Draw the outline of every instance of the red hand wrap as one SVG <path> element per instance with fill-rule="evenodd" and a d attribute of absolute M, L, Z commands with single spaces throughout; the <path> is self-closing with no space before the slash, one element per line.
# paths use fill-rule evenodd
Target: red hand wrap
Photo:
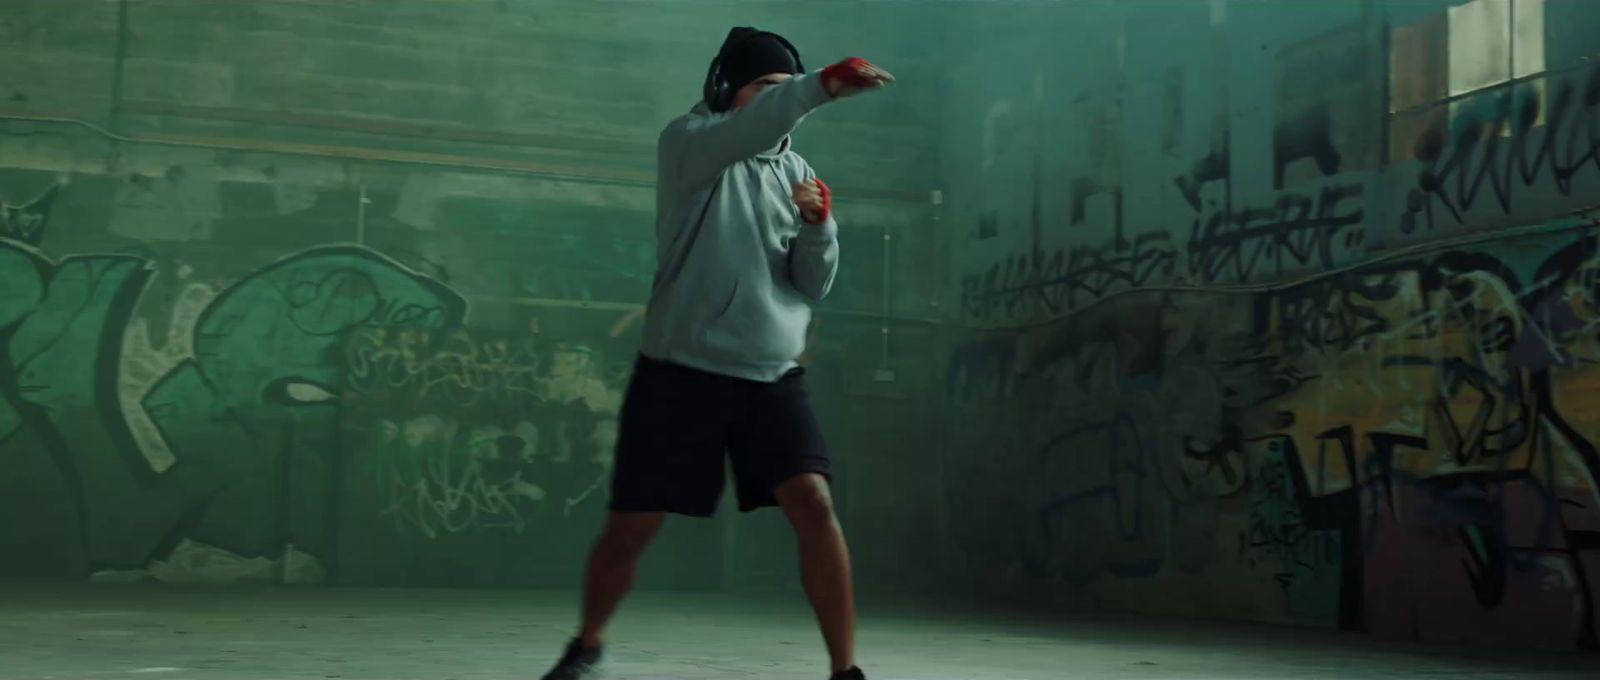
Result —
<path fill-rule="evenodd" d="M 859 69 L 864 66 L 869 66 L 871 62 L 859 57 L 851 57 L 842 61 L 829 66 L 823 69 L 822 74 L 825 79 L 834 80 L 848 86 L 864 86 L 873 82 L 871 78 L 860 73 Z"/>
<path fill-rule="evenodd" d="M 806 220 L 809 224 L 818 225 L 825 223 L 831 214 L 831 191 L 827 185 L 819 178 L 814 180 L 820 193 L 822 206 L 820 212 L 814 221 L 809 219 Z"/>

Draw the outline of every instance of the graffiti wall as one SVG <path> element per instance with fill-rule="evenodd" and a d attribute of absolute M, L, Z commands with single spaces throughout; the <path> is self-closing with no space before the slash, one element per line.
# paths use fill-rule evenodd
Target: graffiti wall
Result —
<path fill-rule="evenodd" d="M 0 3 L 0 30 L 27 54 L 6 74 L 0 125 L 0 580 L 279 580 L 391 585 L 573 586 L 600 514 L 615 416 L 654 268 L 654 143 L 661 126 L 685 111 L 720 36 L 702 31 L 729 3 L 632 7 L 621 50 L 594 41 L 618 27 L 573 3 L 468 3 L 439 14 L 433 2 L 399 2 L 376 18 L 339 3 L 265 3 L 241 13 L 216 13 L 211 3 L 160 3 L 133 11 L 93 0 Z M 877 106 L 828 108 L 799 129 L 795 142 L 838 190 L 846 261 L 806 358 L 836 441 L 839 508 L 866 507 L 847 498 L 848 453 L 913 464 L 923 455 L 912 398 L 932 402 L 942 353 L 916 352 L 944 311 L 945 242 L 924 229 L 936 167 L 940 89 L 917 87 Z M 795 567 L 779 514 L 774 521 L 671 523 L 650 553 L 644 585 L 722 586 L 723 557 L 754 581 Z M 937 82 L 925 45 L 943 32 L 943 9 L 917 6 L 911 22 L 894 7 L 861 8 L 855 26 L 906 79 Z M 819 52 L 844 51 L 836 23 L 822 14 L 742 5 Z M 880 492 L 873 533 L 906 541 L 919 516 Z M 900 550 L 881 540 L 862 574 L 901 587 Z M 553 60 L 587 62 L 592 74 L 551 67 Z M 464 50 L 459 27 L 482 27 Z"/>
<path fill-rule="evenodd" d="M 1362 46 L 1416 38 L 1392 27 L 1451 25 L 1434 16 L 1348 16 L 1295 35 L 1295 18 L 1242 11 L 1212 15 L 1213 74 L 1141 95 L 1130 77 L 1121 96 L 1166 110 L 1127 111 L 1120 133 L 1130 145 L 1164 143 L 1167 158 L 1131 158 L 1103 217 L 1054 195 L 1077 196 L 1072 151 L 1041 144 L 1037 157 L 977 174 L 1011 173 L 1025 180 L 968 204 L 975 227 L 957 295 L 971 336 L 950 354 L 946 390 L 964 430 L 948 501 L 962 510 L 956 540 L 979 559 L 969 573 L 1000 594 L 1047 593 L 1068 606 L 1305 623 L 1398 637 L 1596 648 L 1600 601 L 1600 423 L 1595 419 L 1596 268 L 1600 245 L 1600 68 L 1579 65 L 1550 70 L 1431 100 L 1410 111 L 1373 97 L 1362 107 L 1362 84 L 1382 88 L 1401 66 L 1362 58 Z M 1261 48 L 1277 58 L 1261 76 L 1226 53 L 1282 18 Z M 1219 135 L 1208 112 L 1191 126 L 1171 102 L 1197 90 L 1222 111 Z M 1069 126 L 1078 119 L 1043 96 L 1036 119 Z M 1144 122 L 1177 116 L 1166 140 L 1138 141 Z M 1315 93 L 1296 81 L 1338 73 L 1347 81 Z M 1550 3 L 1551 20 L 1587 12 L 1578 4 Z M 1139 34 L 1132 15 L 1122 29 L 1131 46 Z"/>
<path fill-rule="evenodd" d="M 0 385 L 6 398 L 0 431 L 13 473 L 4 477 L 17 492 L 9 517 L 33 516 L 13 528 L 39 535 L 25 546 L 54 546 L 57 554 L 31 561 L 46 573 L 74 564 L 66 573 L 143 567 L 173 550 L 173 540 L 190 540 L 248 557 L 279 556 L 291 544 L 314 555 L 327 551 L 333 489 L 326 472 L 337 452 L 341 371 L 334 361 L 344 332 L 369 323 L 438 328 L 463 323 L 467 304 L 452 290 L 367 249 L 333 246 L 295 253 L 219 290 L 195 283 L 177 300 L 165 342 L 154 343 L 132 314 L 153 271 L 148 260 L 126 255 L 79 255 L 55 260 L 18 240 L 0 240 L 0 275 L 5 277 L 5 361 L 0 364 Z"/>
<path fill-rule="evenodd" d="M 582 548 L 541 553 L 536 544 L 584 546 L 601 518 L 615 421 L 633 350 L 636 310 L 548 313 L 499 306 L 489 324 L 474 322 L 467 300 L 439 264 L 415 269 L 375 247 L 333 244 L 273 252 L 276 245 L 131 241 L 96 251 L 94 229 L 74 208 L 100 199 L 111 180 L 11 171 L 6 177 L 0 237 L 0 517 L 0 579 L 308 582 L 551 585 L 576 579 Z M 269 234 L 327 208 L 313 204 L 258 220 Z M 484 555 L 502 555 L 486 567 Z"/>
<path fill-rule="evenodd" d="M 341 546 L 341 567 L 357 572 L 391 575 L 388 579 L 419 583 L 488 583 L 574 581 L 580 571 L 581 550 L 603 520 L 618 413 L 633 353 L 621 344 L 614 350 L 577 343 L 555 343 L 524 334 L 375 326 L 350 335 L 344 348 L 345 388 L 353 398 L 345 419 L 346 470 L 342 472 L 346 530 Z M 392 555 L 418 552 L 419 546 L 460 554 L 486 554 L 507 541 L 542 545 L 523 559 L 510 554 L 475 568 L 467 578 L 452 569 L 433 570 L 395 564 Z"/>

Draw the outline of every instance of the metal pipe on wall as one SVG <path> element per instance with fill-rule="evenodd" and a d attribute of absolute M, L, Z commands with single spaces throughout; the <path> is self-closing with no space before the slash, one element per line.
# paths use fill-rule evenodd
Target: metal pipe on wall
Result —
<path fill-rule="evenodd" d="M 652 181 L 593 174 L 540 170 L 536 164 L 516 161 L 496 161 L 443 154 L 383 151 L 360 147 L 275 143 L 256 140 L 202 139 L 175 136 L 167 137 L 136 136 L 120 134 L 94 123 L 72 116 L 0 112 L 0 120 L 70 125 L 82 127 L 115 142 L 227 151 L 270 153 L 336 159 L 418 165 L 492 173 L 509 173 L 549 180 L 642 188 L 654 187 Z"/>

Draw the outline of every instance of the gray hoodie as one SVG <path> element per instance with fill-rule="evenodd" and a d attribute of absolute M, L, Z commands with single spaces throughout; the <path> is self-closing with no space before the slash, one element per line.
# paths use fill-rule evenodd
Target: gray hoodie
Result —
<path fill-rule="evenodd" d="M 813 169 L 790 148 L 789 135 L 807 113 L 830 100 L 818 75 L 809 73 L 769 87 L 736 112 L 712 113 L 703 103 L 667 126 L 658 139 L 657 234 L 658 266 L 645 319 L 641 352 L 647 357 L 728 376 L 764 382 L 776 381 L 797 365 L 811 318 L 810 302 L 821 300 L 829 292 L 838 266 L 837 224 L 830 218 L 821 225 L 804 224 L 792 199 L 792 184 L 816 178 Z"/>

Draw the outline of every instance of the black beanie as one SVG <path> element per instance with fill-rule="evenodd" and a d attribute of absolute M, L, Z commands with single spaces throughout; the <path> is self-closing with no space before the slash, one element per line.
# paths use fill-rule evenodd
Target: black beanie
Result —
<path fill-rule="evenodd" d="M 799 73 L 800 67 L 786 42 L 775 34 L 746 27 L 739 27 L 732 30 L 724 44 L 721 67 L 723 75 L 731 90 L 735 91 L 765 75 L 773 73 Z"/>

